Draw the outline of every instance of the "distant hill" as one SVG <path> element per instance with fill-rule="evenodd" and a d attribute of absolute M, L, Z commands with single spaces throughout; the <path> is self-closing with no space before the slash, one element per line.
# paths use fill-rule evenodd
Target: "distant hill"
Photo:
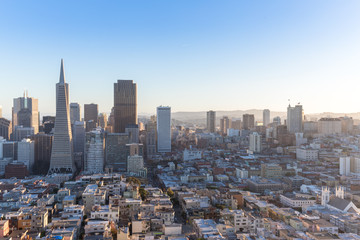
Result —
<path fill-rule="evenodd" d="M 197 112 L 172 112 L 172 118 L 182 122 L 205 126 L 206 122 L 206 111 L 201 111 Z M 253 109 L 248 110 L 244 110 L 224 111 L 216 111 L 216 124 L 219 125 L 219 121 L 223 116 L 227 116 L 230 118 L 238 119 L 242 119 L 242 115 L 247 114 L 254 114 L 255 118 L 255 121 L 262 121 L 263 115 L 263 110 Z M 360 117 L 360 112 L 354 113 L 342 113 L 322 112 L 324 113 L 304 114 L 307 120 L 317 119 L 318 120 L 323 117 L 341 117 L 346 116 L 351 117 L 355 120 L 355 124 L 358 124 Z M 278 111 L 271 111 L 270 114 L 271 121 L 274 117 L 279 116 L 283 122 L 286 118 L 287 113 Z"/>

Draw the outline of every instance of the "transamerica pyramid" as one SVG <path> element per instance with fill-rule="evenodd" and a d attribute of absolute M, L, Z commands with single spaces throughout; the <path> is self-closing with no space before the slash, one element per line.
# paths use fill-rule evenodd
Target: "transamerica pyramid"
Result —
<path fill-rule="evenodd" d="M 71 128 L 70 122 L 69 101 L 69 89 L 68 85 L 65 81 L 64 66 L 62 58 L 61 60 L 60 77 L 59 81 L 56 85 L 56 115 L 54 133 L 50 163 L 49 174 L 58 173 L 75 173 L 75 167 L 73 157 L 73 148 Z"/>

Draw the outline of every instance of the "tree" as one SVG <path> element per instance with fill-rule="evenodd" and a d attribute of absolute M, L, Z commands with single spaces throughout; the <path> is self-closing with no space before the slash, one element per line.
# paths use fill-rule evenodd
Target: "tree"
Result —
<path fill-rule="evenodd" d="M 167 195 L 171 198 L 175 197 L 174 196 L 174 192 L 170 189 L 172 188 L 168 188 L 167 191 Z"/>
<path fill-rule="evenodd" d="M 139 194 L 140 194 L 142 200 L 145 201 L 148 195 L 148 193 L 144 188 L 140 188 L 139 190 Z"/>

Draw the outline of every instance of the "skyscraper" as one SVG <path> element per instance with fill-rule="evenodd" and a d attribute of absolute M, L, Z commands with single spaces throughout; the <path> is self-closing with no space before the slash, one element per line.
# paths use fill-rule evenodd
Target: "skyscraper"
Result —
<path fill-rule="evenodd" d="M 73 158 L 73 149 L 72 136 L 70 122 L 69 99 L 69 89 L 68 85 L 65 81 L 65 76 L 64 71 L 63 60 L 61 60 L 61 64 L 60 75 L 59 83 L 56 84 L 56 116 L 53 142 L 50 163 L 49 174 L 56 173 L 74 173 L 75 170 Z"/>
<path fill-rule="evenodd" d="M 39 129 L 39 122 L 38 103 L 38 99 L 33 98 L 28 96 L 27 92 L 24 92 L 24 96 L 22 97 L 17 98 L 13 100 L 12 117 L 12 127 L 16 126 L 21 125 L 24 127 L 33 127 L 34 129 L 34 134 L 38 133 Z"/>
<path fill-rule="evenodd" d="M 230 119 L 226 116 L 224 116 L 224 117 L 220 119 L 220 130 L 223 135 L 226 135 L 227 133 L 227 131 L 230 127 L 231 129 L 231 123 Z"/>
<path fill-rule="evenodd" d="M 146 125 L 146 155 L 148 159 L 150 159 L 155 155 L 156 155 L 157 150 L 156 145 L 157 140 L 156 142 L 157 136 L 156 138 L 157 131 L 156 127 L 157 127 L 156 121 L 156 117 L 155 116 L 151 116 L 150 120 Z"/>
<path fill-rule="evenodd" d="M 243 129 L 248 130 L 249 130 L 255 127 L 255 122 L 254 115 L 252 114 L 244 114 L 243 117 Z"/>
<path fill-rule="evenodd" d="M 157 106 L 157 148 L 158 152 L 171 152 L 171 109 L 172 108 L 168 107 L 159 106 L 158 108 Z"/>
<path fill-rule="evenodd" d="M 107 127 L 107 123 L 108 119 L 107 118 L 107 114 L 105 113 L 100 113 L 98 117 L 98 126 L 99 126 L 104 129 L 108 128 Z"/>
<path fill-rule="evenodd" d="M 103 172 L 104 166 L 104 135 L 100 128 L 98 128 L 90 132 L 86 133 L 85 148 L 84 169 L 85 172 L 90 173 L 98 173 Z"/>
<path fill-rule="evenodd" d="M 11 139 L 10 138 L 10 135 L 12 131 L 12 128 L 11 121 L 4 118 L 0 118 L 0 137 L 2 137 L 6 139 L 7 140 Z"/>
<path fill-rule="evenodd" d="M 291 107 L 289 103 L 289 105 L 287 109 L 287 121 L 286 123 L 289 133 L 293 133 L 302 132 L 303 116 L 303 112 L 302 105 L 296 105 L 295 107 Z"/>
<path fill-rule="evenodd" d="M 71 123 L 72 125 L 76 122 L 74 121 L 80 121 L 81 119 L 81 108 L 79 104 L 77 103 L 70 103 L 70 117 Z"/>
<path fill-rule="evenodd" d="M 133 124 L 137 124 L 137 88 L 136 83 L 133 83 L 133 80 L 118 80 L 117 83 L 114 83 L 114 125 L 113 132 L 118 133 L 124 133 L 127 125 Z"/>
<path fill-rule="evenodd" d="M 48 172 L 50 163 L 51 153 L 52 144 L 53 136 L 42 133 L 39 133 L 31 137 L 35 141 L 34 149 L 35 147 L 35 152 L 34 165 L 33 170 L 34 174 L 45 174 Z"/>
<path fill-rule="evenodd" d="M 215 124 L 216 122 L 216 112 L 211 110 L 207 112 L 207 129 L 210 133 L 214 133 L 216 128 Z"/>
<path fill-rule="evenodd" d="M 264 109 L 263 112 L 263 126 L 267 127 L 270 123 L 270 110 L 268 109 Z"/>
<path fill-rule="evenodd" d="M 84 121 L 86 122 L 92 120 L 95 122 L 97 122 L 98 118 L 98 105 L 93 103 L 89 104 L 84 104 Z"/>
<path fill-rule="evenodd" d="M 115 171 L 125 172 L 126 171 L 127 159 L 127 150 L 126 146 L 129 142 L 129 135 L 125 133 L 108 133 L 105 138 L 105 152 L 106 168 L 111 168 Z"/>

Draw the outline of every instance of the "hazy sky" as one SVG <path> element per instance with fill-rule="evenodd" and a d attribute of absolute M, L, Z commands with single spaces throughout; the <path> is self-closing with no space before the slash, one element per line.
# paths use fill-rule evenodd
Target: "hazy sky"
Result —
<path fill-rule="evenodd" d="M 276 1 L 180 0 L 76 1 L 25 1 L 2 0 L 0 4 L 0 103 L 6 116 L 10 115 L 13 98 L 22 96 L 24 88 L 28 90 L 30 95 L 39 99 L 39 108 L 42 113 L 55 113 L 55 85 L 59 78 L 60 59 L 64 58 L 66 79 L 70 86 L 70 102 L 98 103 L 101 111 L 109 112 L 113 104 L 113 83 L 118 79 L 133 79 L 138 85 L 138 112 L 154 113 L 157 105 L 170 105 L 173 111 L 256 109 L 267 109 L 285 111 L 289 98 L 293 104 L 301 102 L 306 113 L 330 111 L 337 112 L 360 112 L 360 1 L 303 0 L 295 1 Z"/>

